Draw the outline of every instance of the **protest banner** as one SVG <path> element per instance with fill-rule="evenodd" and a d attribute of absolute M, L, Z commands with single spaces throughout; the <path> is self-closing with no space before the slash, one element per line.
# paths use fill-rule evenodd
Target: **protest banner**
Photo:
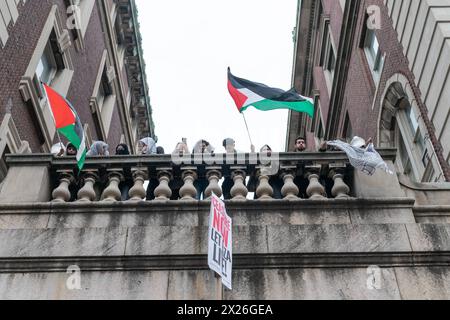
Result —
<path fill-rule="evenodd" d="M 210 269 L 216 272 L 222 279 L 222 283 L 230 290 L 232 290 L 232 220 L 227 214 L 224 202 L 219 198 L 213 194 L 211 198 L 211 208 L 209 229 L 208 262 Z"/>

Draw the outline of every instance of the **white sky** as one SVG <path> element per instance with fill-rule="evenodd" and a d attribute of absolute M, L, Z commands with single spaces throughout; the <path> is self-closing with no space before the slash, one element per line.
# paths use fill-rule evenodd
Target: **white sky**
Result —
<path fill-rule="evenodd" d="M 148 0 L 136 0 L 138 6 L 149 87 L 158 144 L 165 148 L 166 153 L 171 153 L 179 141 L 186 136 L 190 150 L 199 139 L 207 139 L 215 148 L 217 153 L 223 152 L 222 142 L 224 138 L 230 137 L 236 140 L 237 149 L 241 151 L 250 151 L 250 143 L 244 122 L 227 90 L 227 67 L 230 66 L 234 75 L 243 78 L 286 90 L 291 89 L 292 67 L 294 47 L 292 34 L 296 21 L 297 0 L 166 0 L 162 1 Z M 245 113 L 252 138 L 257 150 L 265 144 L 269 144 L 275 151 L 284 151 L 287 131 L 287 110 L 263 112 L 250 108 Z"/>

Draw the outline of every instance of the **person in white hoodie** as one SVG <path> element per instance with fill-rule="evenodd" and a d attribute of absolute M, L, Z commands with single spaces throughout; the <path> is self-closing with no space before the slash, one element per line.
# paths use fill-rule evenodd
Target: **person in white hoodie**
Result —
<path fill-rule="evenodd" d="M 142 139 L 139 142 L 139 149 L 141 154 L 146 155 L 156 155 L 157 153 L 157 149 L 156 142 L 153 138 L 149 137 Z"/>

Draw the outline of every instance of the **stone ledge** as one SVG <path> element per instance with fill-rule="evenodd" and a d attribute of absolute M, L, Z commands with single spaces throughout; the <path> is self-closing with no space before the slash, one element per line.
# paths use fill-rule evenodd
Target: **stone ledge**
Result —
<path fill-rule="evenodd" d="M 157 210 L 189 211 L 198 210 L 209 210 L 210 206 L 210 201 L 183 201 L 152 201 L 130 202 L 102 203 L 103 202 L 81 203 L 54 203 L 48 202 L 42 203 L 4 204 L 0 204 L 0 215 L 11 214 L 32 214 L 39 210 L 39 213 L 67 213 L 69 209 L 70 212 L 85 213 L 109 213 L 120 210 L 140 211 Z M 412 198 L 375 198 L 371 199 L 367 198 L 361 199 L 351 198 L 349 199 L 335 199 L 313 200 L 309 199 L 289 200 L 249 200 L 242 202 L 225 201 L 228 211 L 237 210 L 255 211 L 279 209 L 283 210 L 302 209 L 348 209 L 360 208 L 381 209 L 401 208 L 412 209 L 416 200 Z"/>
<path fill-rule="evenodd" d="M 381 268 L 402 267 L 450 267 L 450 252 L 427 252 L 425 253 L 368 253 L 316 254 L 239 254 L 234 256 L 234 270 L 261 269 L 323 268 L 366 268 L 370 266 L 377 266 Z M 206 255 L 175 255 L 173 256 L 133 256 L 56 258 L 34 258 L 0 259 L 0 274 L 66 272 L 69 266 L 77 265 L 84 272 L 113 271 L 165 271 L 188 270 L 209 270 Z"/>
<path fill-rule="evenodd" d="M 0 258 L 72 257 L 109 256 L 153 256 L 198 255 L 206 254 L 208 242 L 208 227 L 161 226 L 157 227 L 70 229 L 36 229 L 0 230 Z M 417 246 L 419 251 L 430 251 L 419 246 L 425 233 L 415 232 L 411 245 L 406 226 L 401 224 L 381 225 L 341 225 L 252 226 L 234 226 L 233 231 L 233 246 L 235 254 L 282 254 L 351 253 L 364 253 L 412 252 L 412 245 Z M 436 243 L 427 241 L 429 246 L 434 245 L 439 247 L 441 251 L 450 251 L 450 240 L 439 238 Z"/>

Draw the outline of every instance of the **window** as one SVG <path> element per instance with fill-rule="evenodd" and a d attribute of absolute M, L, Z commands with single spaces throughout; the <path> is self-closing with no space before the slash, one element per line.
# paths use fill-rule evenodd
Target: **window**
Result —
<path fill-rule="evenodd" d="M 1 156 L 0 161 L 0 185 L 6 177 L 8 170 L 8 168 L 6 162 L 6 155 L 11 153 L 8 147 L 9 146 L 6 146 Z"/>
<path fill-rule="evenodd" d="M 46 45 L 43 53 L 38 62 L 35 74 L 35 78 L 34 80 L 38 90 L 39 98 L 44 99 L 43 89 L 41 85 L 41 82 L 45 83 L 50 86 L 52 86 L 54 81 L 57 77 L 65 68 L 64 62 L 61 54 L 59 51 L 55 33 L 54 30 L 51 34 L 50 38 Z"/>
<path fill-rule="evenodd" d="M 103 55 L 100 65 L 93 93 L 90 102 L 91 110 L 95 123 L 95 131 L 97 134 L 97 139 L 105 141 L 107 139 L 116 102 L 116 97 L 114 93 L 113 83 L 115 76 L 114 69 L 109 66 L 107 52 L 105 49 Z"/>
<path fill-rule="evenodd" d="M 409 99 L 414 96 L 409 80 L 403 74 L 394 74 L 387 80 L 384 94 L 384 98 L 378 131 L 378 138 L 379 146 L 397 148 L 399 154 L 396 160 L 396 165 L 399 173 L 406 174 L 411 181 L 422 182 L 430 182 L 441 179 L 442 173 L 442 169 L 436 156 L 434 148 L 427 134 L 426 126 L 421 117 L 419 107 L 415 99 Z"/>
<path fill-rule="evenodd" d="M 330 94 L 332 88 L 334 77 L 336 62 L 336 55 L 333 43 L 329 25 L 329 21 L 326 21 L 324 27 L 324 37 L 321 55 L 320 64 L 323 68 L 328 88 Z"/>
<path fill-rule="evenodd" d="M 317 94 L 314 98 L 315 104 L 315 113 L 311 128 L 311 131 L 314 133 L 315 137 L 320 139 L 324 138 L 324 128 L 322 118 L 320 102 L 319 97 Z"/>
<path fill-rule="evenodd" d="M 120 13 L 120 9 L 121 8 L 117 7 L 115 20 L 114 23 L 114 27 L 115 31 L 117 48 L 119 60 L 122 68 L 124 63 L 125 51 L 125 43 L 126 45 L 125 33 L 124 28 L 127 28 L 126 24 L 122 21 L 122 17 Z M 128 23 L 131 23 L 131 19 L 130 22 Z"/>
<path fill-rule="evenodd" d="M 384 58 L 381 51 L 379 43 L 374 30 L 366 29 L 365 32 L 365 36 L 364 40 L 363 47 L 367 60 L 370 69 L 374 80 L 378 85 L 384 63 Z"/>
<path fill-rule="evenodd" d="M 343 137 L 348 140 L 352 139 L 354 136 L 353 137 L 353 132 L 350 118 L 348 112 L 347 112 L 344 124 L 343 133 Z"/>
<path fill-rule="evenodd" d="M 36 70 L 36 75 L 40 81 L 50 85 L 56 74 L 57 70 L 57 68 L 53 53 L 49 45 L 47 45 L 47 46 L 44 53 L 38 63 L 38 66 Z"/>
<path fill-rule="evenodd" d="M 30 152 L 28 143 L 21 140 L 16 126 L 14 122 L 10 113 L 6 113 L 3 119 L 0 123 L 0 186 L 7 174 L 8 168 L 6 162 L 6 155 L 12 153 L 26 153 Z"/>
<path fill-rule="evenodd" d="M 53 116 L 44 94 L 41 81 L 47 83 L 56 91 L 63 96 L 66 96 L 70 86 L 73 75 L 73 66 L 69 49 L 72 44 L 68 30 L 64 28 L 64 22 L 59 13 L 57 5 L 53 5 L 41 33 L 28 66 L 19 83 L 19 90 L 23 100 L 29 107 L 30 116 L 35 119 L 36 129 L 36 133 L 39 137 L 42 143 L 41 152 L 50 152 L 56 131 Z"/>
<path fill-rule="evenodd" d="M 19 16 L 19 6 L 24 5 L 26 0 L 20 0 L 10 1 L 0 0 L 0 48 L 3 48 L 6 44 L 9 38 L 8 28 L 11 24 L 15 24 Z"/>
<path fill-rule="evenodd" d="M 84 39 L 92 12 L 95 4 L 95 0 L 65 0 L 67 7 L 67 13 L 68 17 L 67 26 L 71 31 L 75 44 L 76 49 L 79 51 L 84 50 L 85 44 Z"/>
<path fill-rule="evenodd" d="M 101 111 L 105 101 L 108 97 L 108 96 L 112 95 L 112 88 L 108 80 L 106 68 L 103 71 L 103 72 L 100 85 L 98 91 L 97 97 L 98 103 L 100 107 L 100 113 Z"/>
<path fill-rule="evenodd" d="M 409 176 L 411 172 L 411 162 L 405 143 L 403 136 L 399 132 L 399 142 L 398 140 L 400 158 L 404 174 Z"/>

